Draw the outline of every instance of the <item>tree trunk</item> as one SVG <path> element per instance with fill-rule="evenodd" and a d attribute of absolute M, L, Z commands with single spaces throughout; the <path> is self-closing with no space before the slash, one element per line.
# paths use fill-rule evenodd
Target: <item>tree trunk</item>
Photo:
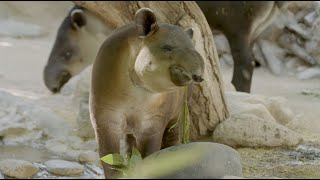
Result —
<path fill-rule="evenodd" d="M 228 117 L 229 113 L 225 102 L 223 83 L 220 74 L 218 55 L 215 47 L 211 30 L 202 12 L 196 3 L 192 1 L 177 2 L 145 1 L 115 1 L 111 2 L 97 1 L 73 1 L 78 5 L 87 9 L 103 19 L 107 26 L 114 28 L 118 28 L 127 24 L 133 22 L 134 16 L 137 10 L 143 7 L 147 7 L 153 10 L 156 15 L 158 21 L 161 22 L 178 25 L 184 28 L 192 28 L 194 32 L 193 41 L 195 48 L 201 55 L 205 62 L 204 82 L 197 84 L 190 84 L 192 89 L 190 98 L 188 102 L 190 119 L 190 136 L 191 140 L 195 140 L 205 138 L 212 136 L 212 132 L 217 125 Z"/>

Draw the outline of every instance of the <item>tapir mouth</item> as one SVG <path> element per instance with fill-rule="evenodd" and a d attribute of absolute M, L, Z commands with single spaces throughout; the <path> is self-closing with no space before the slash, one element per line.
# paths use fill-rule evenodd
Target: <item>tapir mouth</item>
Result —
<path fill-rule="evenodd" d="M 192 74 L 192 79 L 196 82 L 202 82 L 204 80 L 201 76 L 193 75 Z"/>
<path fill-rule="evenodd" d="M 196 82 L 202 82 L 203 80 L 203 78 L 201 76 L 193 74 L 193 75 L 187 71 L 183 68 L 179 66 L 171 66 L 169 70 L 170 70 L 171 79 L 174 84 L 178 86 L 184 86 L 191 82 L 191 80 L 195 81 Z"/>
<path fill-rule="evenodd" d="M 60 73 L 57 79 L 54 84 L 55 85 L 52 85 L 48 88 L 50 89 L 52 93 L 56 93 L 60 92 L 60 91 L 64 84 L 66 84 L 72 76 L 71 75 L 69 72 L 65 71 L 64 71 Z"/>
<path fill-rule="evenodd" d="M 72 77 L 70 73 L 66 71 L 63 71 L 60 75 L 60 88 L 59 86 L 60 90 L 62 86 L 69 81 L 70 78 Z"/>
<path fill-rule="evenodd" d="M 180 70 L 180 71 L 182 75 L 186 80 L 190 81 L 192 78 L 191 74 L 187 72 L 184 68 L 176 66 L 175 68 Z"/>

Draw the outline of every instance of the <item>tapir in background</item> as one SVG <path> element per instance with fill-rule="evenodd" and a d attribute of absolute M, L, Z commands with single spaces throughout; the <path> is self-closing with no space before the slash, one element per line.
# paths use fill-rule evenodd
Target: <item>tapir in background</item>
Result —
<path fill-rule="evenodd" d="M 232 79 L 232 83 L 235 87 L 237 91 L 250 92 L 252 77 L 254 66 L 254 61 L 251 50 L 251 47 L 254 41 L 264 29 L 270 25 L 280 8 L 286 7 L 288 1 L 196 1 L 203 12 L 209 24 L 213 30 L 220 30 L 225 34 L 229 42 L 231 48 L 231 52 L 234 60 L 234 70 Z M 79 6 L 74 6 L 69 12 L 59 28 L 55 42 L 47 63 L 44 70 L 44 81 L 49 90 L 55 93 L 59 92 L 61 88 L 71 77 L 76 75 L 93 62 L 101 45 L 112 30 L 105 25 L 100 18 L 97 17 L 87 10 Z"/>

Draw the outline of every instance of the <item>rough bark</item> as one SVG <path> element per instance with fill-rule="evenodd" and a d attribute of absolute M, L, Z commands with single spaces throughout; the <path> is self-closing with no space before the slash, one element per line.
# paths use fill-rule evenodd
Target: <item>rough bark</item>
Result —
<path fill-rule="evenodd" d="M 188 102 L 190 117 L 190 132 L 191 132 L 190 136 L 192 140 L 212 136 L 212 132 L 217 125 L 228 117 L 229 113 L 226 104 L 222 79 L 220 75 L 218 56 L 214 43 L 211 30 L 202 12 L 196 3 L 192 1 L 177 2 L 177 1 L 166 2 L 156 1 L 104 1 L 73 1 L 78 5 L 87 9 L 103 19 L 107 26 L 114 28 L 118 28 L 126 24 L 133 22 L 135 12 L 142 7 L 147 7 L 153 10 L 156 15 L 159 22 L 163 22 L 178 25 L 184 28 L 192 28 L 194 31 L 193 41 L 196 49 L 202 56 L 205 62 L 205 67 L 204 82 L 191 85 L 192 93 Z"/>

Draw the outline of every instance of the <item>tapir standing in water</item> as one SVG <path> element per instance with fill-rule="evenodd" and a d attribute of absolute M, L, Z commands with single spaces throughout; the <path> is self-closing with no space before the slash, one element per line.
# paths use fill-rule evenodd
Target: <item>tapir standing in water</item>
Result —
<path fill-rule="evenodd" d="M 93 66 L 90 96 L 89 100 L 91 121 L 95 130 L 99 152 L 101 157 L 112 153 L 119 153 L 123 148 L 127 150 L 126 154 L 130 153 L 132 146 L 136 146 L 143 158 L 163 148 L 178 144 L 178 138 L 177 127 L 168 132 L 170 127 L 177 122 L 179 114 L 182 108 L 184 93 L 184 87 L 188 85 L 191 81 L 197 82 L 201 82 L 204 71 L 204 62 L 201 56 L 195 49 L 191 40 L 193 33 L 191 29 L 184 31 L 181 27 L 165 23 L 157 23 L 155 14 L 149 8 L 142 8 L 136 12 L 134 23 L 125 26 L 113 31 L 102 45 L 94 62 Z M 103 162 L 105 176 L 109 178 L 116 172 Z M 124 141 L 127 146 L 125 148 L 120 146 L 120 141 Z"/>
<path fill-rule="evenodd" d="M 269 25 L 279 9 L 285 5 L 287 1 L 205 1 L 207 2 L 196 1 L 203 12 L 209 24 L 213 30 L 220 30 L 226 35 L 230 45 L 232 54 L 234 61 L 234 69 L 232 82 L 237 91 L 250 92 L 251 87 L 251 83 L 254 65 L 251 53 L 251 46 L 256 37 Z M 73 76 L 77 74 L 87 66 L 93 63 L 100 46 L 110 32 L 110 29 L 97 17 L 87 10 L 75 5 L 63 22 L 59 29 L 55 43 L 44 71 L 44 81 L 49 90 L 55 93 L 60 91 L 61 87 Z"/>

